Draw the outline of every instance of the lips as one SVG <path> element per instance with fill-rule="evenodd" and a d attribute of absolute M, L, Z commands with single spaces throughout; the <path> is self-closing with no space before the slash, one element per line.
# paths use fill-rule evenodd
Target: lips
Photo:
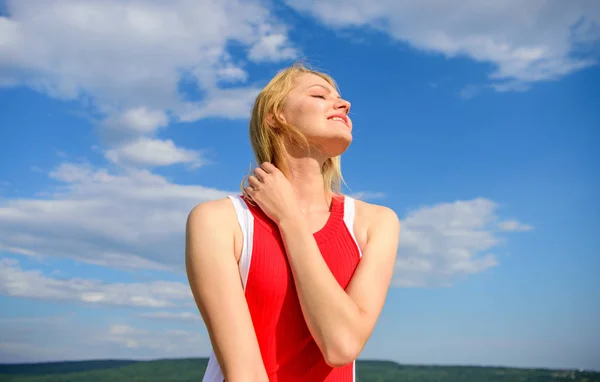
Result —
<path fill-rule="evenodd" d="M 349 124 L 348 117 L 344 114 L 335 114 L 328 117 L 329 120 L 336 120 L 342 122 L 347 126 L 349 126 Z"/>

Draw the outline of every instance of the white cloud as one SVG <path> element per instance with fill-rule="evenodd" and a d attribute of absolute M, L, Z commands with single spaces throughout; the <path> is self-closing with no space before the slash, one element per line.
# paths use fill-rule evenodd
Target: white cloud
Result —
<path fill-rule="evenodd" d="M 207 356 L 210 351 L 210 343 L 203 325 L 197 325 L 195 330 L 182 330 L 175 327 L 163 326 L 158 330 L 152 330 L 139 326 L 139 322 L 131 322 L 117 312 L 112 314 L 109 322 L 104 323 L 93 320 L 87 321 L 73 315 L 54 317 L 28 317 L 0 318 L 0 362 L 32 362 L 72 360 L 107 359 L 154 359 L 168 357 L 173 358 Z"/>
<path fill-rule="evenodd" d="M 249 74 L 242 68 L 247 61 L 272 62 L 294 58 L 298 53 L 288 39 L 286 26 L 273 15 L 260 0 L 207 1 L 179 0 L 160 2 L 149 0 L 136 0 L 125 2 L 117 0 L 65 0 L 49 2 L 42 0 L 21 1 L 9 0 L 6 4 L 6 17 L 0 16 L 0 85 L 5 86 L 25 85 L 59 99 L 80 100 L 100 122 L 103 149 L 113 162 L 141 166 L 162 166 L 183 162 L 198 166 L 203 164 L 197 153 L 176 147 L 169 141 L 150 140 L 158 129 L 166 127 L 171 120 L 192 121 L 207 117 L 243 118 L 249 116 L 251 103 L 259 89 L 245 86 Z M 243 47 L 241 56 L 234 58 L 228 49 L 231 43 Z M 192 97 L 183 89 L 186 85 L 196 89 L 201 98 Z M 141 135 L 149 139 L 130 143 Z M 237 85 L 222 90 L 223 83 Z"/>
<path fill-rule="evenodd" d="M 61 183 L 54 189 L 47 190 L 43 199 L 3 199 L 0 203 L 0 246 L 4 248 L 17 248 L 40 255 L 66 257 L 90 263 L 118 268 L 173 269 L 182 269 L 185 224 L 187 216 L 192 207 L 201 202 L 226 197 L 230 192 L 199 186 L 173 184 L 162 177 L 145 170 L 128 169 L 118 174 L 110 173 L 105 169 L 95 169 L 83 164 L 64 163 L 50 173 L 51 179 Z"/>
<path fill-rule="evenodd" d="M 172 306 L 193 305 L 193 299 L 188 285 L 180 282 L 155 281 L 144 283 L 108 283 L 98 280 L 74 278 L 56 278 L 48 277 L 38 270 L 24 270 L 17 261 L 5 258 L 0 260 L 0 293 L 10 296 L 50 300 L 62 300 L 92 304 L 109 305 L 119 305 L 152 308 L 160 308 Z"/>
<path fill-rule="evenodd" d="M 498 226 L 502 231 L 513 232 L 531 231 L 534 228 L 532 226 L 521 223 L 515 220 L 507 220 L 499 223 Z"/>
<path fill-rule="evenodd" d="M 376 192 L 365 191 L 361 192 L 357 192 L 350 195 L 353 198 L 361 200 L 369 200 L 385 198 L 385 193 L 381 192 Z"/>
<path fill-rule="evenodd" d="M 481 272 L 498 265 L 499 261 L 492 251 L 504 240 L 497 234 L 498 218 L 496 214 L 497 205 L 493 201 L 483 198 L 473 200 L 459 201 L 423 207 L 412 211 L 402 220 L 400 246 L 394 279 L 394 285 L 407 287 L 426 286 L 445 286 L 450 285 L 463 276 Z M 525 226 L 515 221 L 511 222 L 520 226 Z"/>
<path fill-rule="evenodd" d="M 490 74 L 491 86 L 499 91 L 520 90 L 537 81 L 553 80 L 596 63 L 587 49 L 600 39 L 600 3 L 594 0 L 564 1 L 531 0 L 526 2 L 516 0 L 502 1 L 498 0 L 482 1 L 467 0 L 451 2 L 437 0 L 422 2 L 403 0 L 377 0 L 366 2 L 358 0 L 349 0 L 341 7 L 333 0 L 286 0 L 288 4 L 297 10 L 313 15 L 324 23 L 334 28 L 370 27 L 383 32 L 418 49 L 451 57 L 466 56 L 477 61 L 491 63 L 496 67 Z"/>
<path fill-rule="evenodd" d="M 110 174 L 105 169 L 95 170 L 82 165 L 64 164 L 50 175 L 65 184 L 58 188 L 45 199 L 26 199 L 6 200 L 0 208 L 0 245 L 4 248 L 18 248 L 20 253 L 66 257 L 95 264 L 118 268 L 183 270 L 184 234 L 186 217 L 192 207 L 200 202 L 224 197 L 231 193 L 197 186 L 178 185 L 150 172 L 135 170 L 119 175 Z M 515 220 L 501 221 L 497 215 L 497 205 L 490 199 L 476 199 L 422 207 L 409 212 L 402 220 L 400 247 L 394 281 L 396 286 L 417 286 L 448 285 L 465 275 L 481 272 L 498 264 L 499 260 L 493 253 L 502 242 L 501 231 L 524 231 L 532 228 Z"/>
<path fill-rule="evenodd" d="M 298 54 L 296 50 L 288 45 L 286 31 L 278 32 L 274 32 L 265 31 L 258 42 L 249 50 L 249 59 L 256 62 L 273 61 L 295 58 Z"/>
<path fill-rule="evenodd" d="M 209 117 L 218 117 L 232 119 L 248 118 L 250 116 L 252 105 L 260 90 L 259 88 L 250 88 L 219 89 L 211 91 L 201 103 L 185 103 L 178 111 L 181 120 L 187 122 Z"/>
<path fill-rule="evenodd" d="M 0 244 L 0 251 L 11 253 L 28 256 L 34 257 L 38 256 L 38 254 L 30 250 L 25 249 L 17 247 L 1 246 Z"/>
<path fill-rule="evenodd" d="M 155 312 L 148 312 L 140 314 L 139 317 L 151 319 L 155 320 L 178 321 L 197 321 L 202 319 L 200 313 L 197 311 L 193 312 L 185 311 L 181 312 L 163 311 L 157 311 Z"/>
<path fill-rule="evenodd" d="M 93 341 L 101 343 L 105 342 L 112 343 L 122 346 L 129 349 L 134 349 L 137 351 L 141 349 L 157 351 L 162 356 L 169 356 L 175 353 L 181 354 L 182 349 L 196 353 L 193 349 L 206 342 L 205 338 L 200 333 L 181 330 L 170 329 L 162 332 L 152 332 L 148 330 L 135 328 L 124 324 L 113 324 L 108 328 L 108 332 L 104 335 L 96 337 Z"/>
<path fill-rule="evenodd" d="M 165 112 L 161 110 L 150 110 L 145 107 L 135 107 L 124 111 L 120 114 L 114 115 L 108 118 L 104 122 L 104 126 L 110 129 L 115 130 L 121 133 L 128 133 L 146 134 L 155 132 L 155 130 L 168 124 L 168 118 Z"/>
<path fill-rule="evenodd" d="M 234 65 L 227 50 L 227 43 L 236 42 L 250 49 L 264 45 L 265 31 L 276 31 L 281 41 L 261 59 L 276 60 L 290 57 L 286 29 L 259 1 L 206 1 L 178 0 L 163 2 L 137 0 L 124 3 L 117 0 L 90 0 L 86 1 L 66 0 L 52 2 L 35 0 L 31 1 L 7 1 L 7 13 L 11 16 L 0 18 L 0 36 L 0 67 L 4 77 L 29 85 L 59 97 L 70 98 L 89 96 L 104 109 L 144 107 L 159 110 L 169 109 L 179 103 L 178 82 L 186 75 L 192 75 L 202 89 L 215 87 L 216 72 L 230 78 Z M 234 77 L 240 79 L 246 77 L 238 67 Z"/>
<path fill-rule="evenodd" d="M 217 70 L 217 77 L 223 82 L 245 82 L 248 76 L 246 72 L 241 68 L 233 65 L 230 63 Z"/>
<path fill-rule="evenodd" d="M 107 151 L 105 155 L 107 159 L 116 164 L 134 164 L 146 166 L 167 166 L 179 163 L 188 163 L 197 168 L 205 163 L 199 152 L 191 150 L 176 147 L 172 140 L 164 140 L 145 138 L 140 138 L 132 142 L 129 142 L 121 146 Z"/>

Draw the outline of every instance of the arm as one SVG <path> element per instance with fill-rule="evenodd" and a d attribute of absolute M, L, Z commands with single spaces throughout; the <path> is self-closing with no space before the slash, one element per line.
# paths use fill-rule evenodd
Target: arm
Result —
<path fill-rule="evenodd" d="M 234 238 L 237 221 L 234 209 L 229 200 L 224 199 L 198 205 L 189 214 L 186 230 L 186 250 L 185 254 L 188 279 L 194 298 L 205 323 L 218 361 L 227 382 L 246 381 L 268 381 L 252 322 L 244 295 L 234 250 Z"/>
<path fill-rule="evenodd" d="M 343 290 L 332 274 L 324 260 L 305 220 L 301 217 L 291 217 L 281 221 L 279 226 L 286 248 L 303 312 L 309 328 L 328 363 L 332 366 L 342 366 L 356 359 L 370 336 L 383 306 L 393 273 L 399 237 L 400 224 L 396 215 L 391 209 L 376 206 L 369 221 L 373 222 L 369 228 L 363 256 L 347 289 Z"/>

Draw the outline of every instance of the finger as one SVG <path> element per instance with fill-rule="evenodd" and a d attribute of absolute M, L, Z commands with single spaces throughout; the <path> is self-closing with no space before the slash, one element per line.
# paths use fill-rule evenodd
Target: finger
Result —
<path fill-rule="evenodd" d="M 269 162 L 263 162 L 260 167 L 267 173 L 271 173 L 277 170 L 277 169 L 274 165 Z"/>
<path fill-rule="evenodd" d="M 254 190 L 257 190 L 261 183 L 255 176 L 250 176 L 248 179 L 248 181 L 249 185 L 253 187 Z"/>
<path fill-rule="evenodd" d="M 257 167 L 254 171 L 254 173 L 256 177 L 259 181 L 264 182 L 267 172 L 263 169 L 259 167 Z"/>

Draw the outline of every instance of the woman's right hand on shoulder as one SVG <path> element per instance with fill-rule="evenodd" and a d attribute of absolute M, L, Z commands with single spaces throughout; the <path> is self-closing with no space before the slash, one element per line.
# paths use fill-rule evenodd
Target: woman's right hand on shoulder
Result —
<path fill-rule="evenodd" d="M 194 298 L 207 328 L 214 351 L 226 381 L 230 382 L 243 381 L 269 381 L 266 373 L 241 282 L 235 251 L 235 240 L 236 230 L 240 230 L 235 210 L 231 201 L 227 198 L 198 204 L 189 214 L 186 227 L 186 249 L 185 254 L 187 275 Z"/>

